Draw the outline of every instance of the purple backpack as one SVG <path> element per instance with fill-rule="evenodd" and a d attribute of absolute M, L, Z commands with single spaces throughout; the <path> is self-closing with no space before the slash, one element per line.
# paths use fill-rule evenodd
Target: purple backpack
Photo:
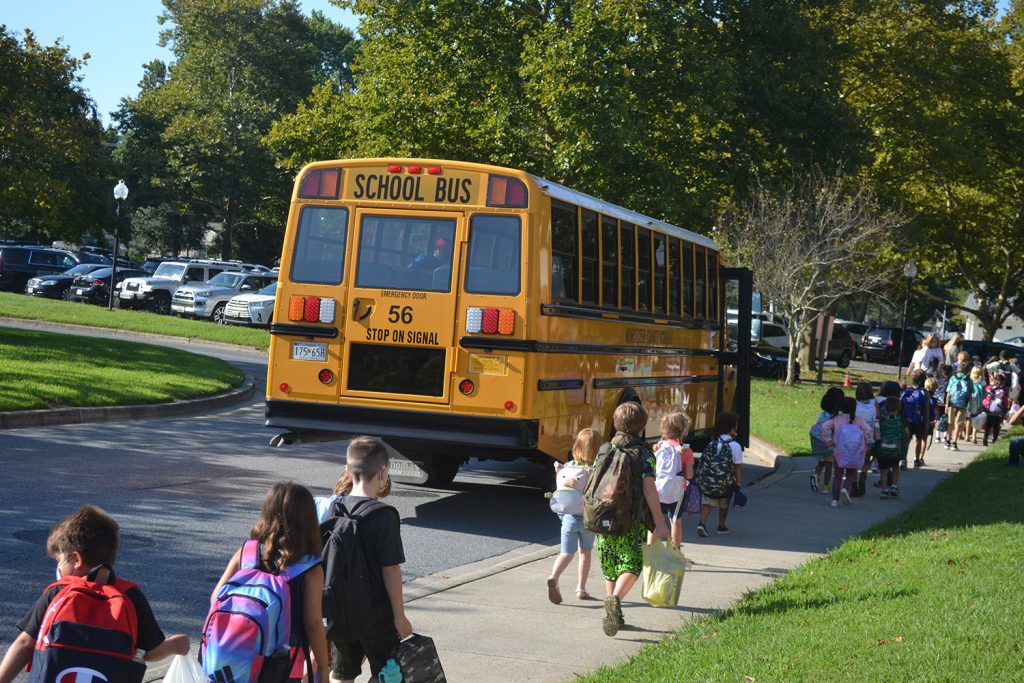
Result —
<path fill-rule="evenodd" d="M 834 456 L 836 466 L 840 468 L 858 468 L 864 465 L 866 450 L 863 433 L 857 425 L 844 418 L 835 429 L 834 441 L 835 445 Z"/>
<path fill-rule="evenodd" d="M 285 680 L 294 663 L 289 660 L 291 640 L 291 600 L 289 582 L 321 562 L 318 556 L 310 555 L 277 574 L 261 569 L 260 544 L 253 539 L 243 545 L 239 569 L 221 588 L 212 604 L 203 628 L 199 658 L 209 681 L 232 681 L 236 683 L 251 683 Z"/>

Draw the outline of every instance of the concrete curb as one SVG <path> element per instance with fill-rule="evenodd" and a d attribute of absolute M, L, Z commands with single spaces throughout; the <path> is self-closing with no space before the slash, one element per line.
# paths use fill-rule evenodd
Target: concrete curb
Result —
<path fill-rule="evenodd" d="M 112 328 L 99 327 L 47 321 L 0 316 L 0 326 L 11 327 L 22 329 L 37 329 L 58 332 L 62 331 L 99 333 L 104 336 L 117 338 L 122 337 L 128 340 L 136 340 L 140 341 L 149 340 L 163 342 L 171 341 L 183 344 L 196 346 L 257 353 L 267 356 L 268 350 L 222 342 L 211 341 L 188 337 L 180 337 Z"/>
<path fill-rule="evenodd" d="M 212 396 L 165 403 L 115 406 L 64 408 L 0 412 L 0 429 L 13 429 L 29 427 L 48 426 L 117 420 L 142 419 L 191 415 L 241 403 L 251 398 L 255 391 L 255 382 L 253 376 L 247 373 L 242 386 L 231 391 Z"/>

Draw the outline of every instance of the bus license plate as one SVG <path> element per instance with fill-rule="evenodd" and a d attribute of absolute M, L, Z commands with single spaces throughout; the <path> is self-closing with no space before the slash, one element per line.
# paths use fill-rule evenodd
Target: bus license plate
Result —
<path fill-rule="evenodd" d="M 327 360 L 327 343 L 292 342 L 292 359 L 296 360 L 317 361 L 323 362 Z"/>

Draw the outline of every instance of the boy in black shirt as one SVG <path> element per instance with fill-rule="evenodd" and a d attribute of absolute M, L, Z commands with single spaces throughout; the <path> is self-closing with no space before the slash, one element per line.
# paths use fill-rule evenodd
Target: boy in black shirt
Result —
<path fill-rule="evenodd" d="M 332 641 L 332 683 L 352 683 L 361 673 L 361 662 L 364 656 L 368 659 L 373 679 L 377 678 L 380 670 L 401 640 L 412 634 L 413 629 L 404 611 L 401 565 L 405 561 L 397 510 L 390 506 L 383 506 L 358 522 L 358 535 L 364 546 L 371 588 L 371 611 L 366 616 L 363 628 L 356 639 L 343 642 Z M 389 455 L 384 445 L 378 438 L 358 437 L 350 442 L 346 454 L 346 469 L 353 482 L 352 492 L 334 504 L 350 511 L 375 499 L 387 482 Z"/>
<path fill-rule="evenodd" d="M 98 567 L 94 580 L 105 584 L 111 571 L 102 565 L 113 566 L 119 545 L 119 526 L 115 520 L 98 507 L 85 505 L 56 525 L 47 539 L 47 553 L 58 562 L 56 569 L 57 580 L 69 576 L 84 577 Z M 38 635 L 50 603 L 63 587 L 50 585 L 17 625 L 21 633 L 10 646 L 0 664 L 0 683 L 10 683 L 32 660 Z M 186 655 L 190 647 L 187 636 L 179 634 L 166 638 L 158 625 L 148 602 L 139 587 L 130 587 L 124 593 L 135 608 L 137 620 L 137 648 L 145 652 L 144 661 L 155 661 L 174 654 Z"/>

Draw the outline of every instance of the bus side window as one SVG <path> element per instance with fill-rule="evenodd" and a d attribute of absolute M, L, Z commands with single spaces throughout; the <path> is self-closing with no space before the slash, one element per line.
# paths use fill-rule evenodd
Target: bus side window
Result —
<path fill-rule="evenodd" d="M 709 294 L 708 298 L 709 304 L 709 311 L 708 318 L 716 322 L 720 319 L 719 308 L 718 253 L 708 250 L 708 279 Z"/>
<path fill-rule="evenodd" d="M 695 305 L 697 317 L 702 319 L 706 317 L 706 294 L 707 290 L 706 273 L 706 250 L 702 247 L 695 247 L 695 254 L 696 287 L 695 290 L 696 296 Z"/>
<path fill-rule="evenodd" d="M 683 314 L 689 316 L 694 316 L 694 290 L 693 245 L 684 242 L 683 247 L 683 266 L 682 270 L 683 280 Z"/>
<path fill-rule="evenodd" d="M 602 305 L 605 307 L 618 308 L 618 225 L 616 220 L 602 215 L 601 220 L 601 248 L 602 252 L 601 271 Z"/>
<path fill-rule="evenodd" d="M 516 295 L 520 293 L 521 249 L 521 224 L 519 216 L 479 214 L 472 216 L 465 283 L 465 290 L 471 293 Z"/>
<path fill-rule="evenodd" d="M 635 294 L 636 290 L 635 239 L 635 229 L 633 225 L 623 222 L 621 226 L 620 244 L 621 268 L 621 309 L 634 310 L 636 306 Z"/>
<path fill-rule="evenodd" d="M 652 277 L 651 262 L 651 232 L 644 228 L 637 228 L 637 289 L 638 309 L 642 311 L 651 311 L 651 306 Z"/>
<path fill-rule="evenodd" d="M 581 274 L 582 278 L 581 303 L 593 305 L 597 305 L 599 296 L 598 287 L 598 218 L 595 212 L 585 209 L 581 209 Z"/>
<path fill-rule="evenodd" d="M 654 260 L 653 265 L 654 275 L 653 279 L 654 293 L 654 312 L 663 315 L 666 313 L 666 270 L 667 264 L 666 243 L 665 236 L 658 233 L 652 233 L 653 239 L 653 250 Z"/>
<path fill-rule="evenodd" d="M 577 303 L 577 233 L 576 208 L 566 204 L 552 201 L 552 229 L 551 233 L 552 263 L 552 301 L 564 303 Z"/>
<path fill-rule="evenodd" d="M 290 276 L 291 280 L 295 282 L 323 284 L 340 284 L 342 280 L 345 257 L 348 216 L 348 209 L 341 207 L 324 207 L 304 206 L 301 211 L 293 253 Z"/>
<path fill-rule="evenodd" d="M 680 246 L 680 241 L 676 238 L 669 238 L 668 263 L 669 297 L 668 308 L 668 312 L 673 315 L 680 315 L 682 312 L 681 301 L 682 303 L 681 289 L 680 258 L 679 254 Z"/>

